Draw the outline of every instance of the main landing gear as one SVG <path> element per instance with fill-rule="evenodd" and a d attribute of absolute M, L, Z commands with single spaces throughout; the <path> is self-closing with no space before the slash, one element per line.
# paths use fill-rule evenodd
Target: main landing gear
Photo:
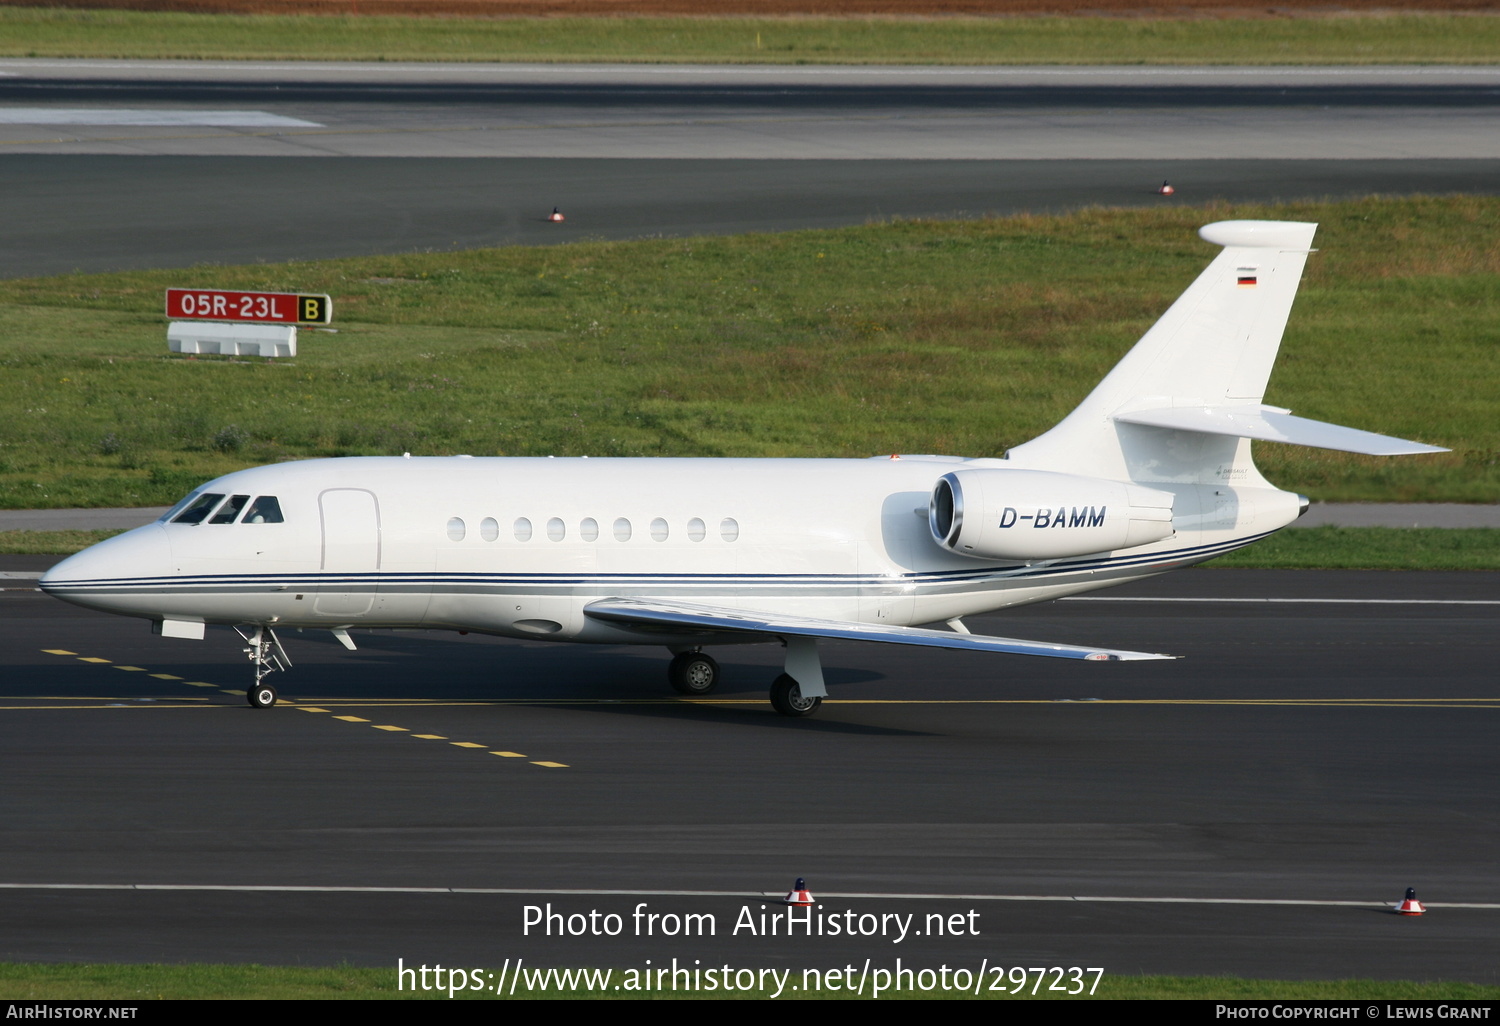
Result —
<path fill-rule="evenodd" d="M 804 697 L 799 682 L 787 674 L 781 674 L 772 684 L 770 692 L 770 700 L 773 707 L 780 714 L 791 717 L 803 717 L 813 714 L 821 706 L 822 697 Z"/>
<path fill-rule="evenodd" d="M 706 695 L 713 691 L 719 681 L 720 669 L 716 661 L 702 652 L 690 651 L 676 654 L 668 668 L 668 679 L 675 691 L 688 696 L 699 696 Z"/>
<path fill-rule="evenodd" d="M 244 625 L 233 628 L 249 646 L 244 651 L 254 665 L 255 680 L 253 686 L 247 692 L 247 702 L 253 708 L 269 708 L 275 705 L 278 697 L 276 689 L 272 685 L 265 683 L 265 678 L 274 672 L 283 671 L 292 665 L 274 632 L 271 628 L 259 625 Z"/>
<path fill-rule="evenodd" d="M 805 717 L 817 711 L 827 693 L 824 683 L 815 639 L 804 637 L 789 637 L 783 640 L 787 650 L 784 672 L 771 684 L 769 700 L 776 712 L 789 717 Z M 675 691 L 688 696 L 703 696 L 713 691 L 720 679 L 720 668 L 715 660 L 698 650 L 676 652 L 668 670 L 668 679 Z"/>

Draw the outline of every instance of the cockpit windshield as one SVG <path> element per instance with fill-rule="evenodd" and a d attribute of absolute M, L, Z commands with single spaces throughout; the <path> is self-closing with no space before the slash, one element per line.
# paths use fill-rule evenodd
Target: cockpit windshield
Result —
<path fill-rule="evenodd" d="M 192 492 L 179 501 L 158 518 L 158 522 L 163 523 L 170 522 L 191 503 L 196 499 L 199 494 L 198 492 Z"/>
<path fill-rule="evenodd" d="M 184 509 L 182 513 L 173 519 L 173 523 L 200 524 L 212 510 L 225 496 L 221 493 L 202 493 Z"/>
<path fill-rule="evenodd" d="M 259 496 L 251 504 L 249 495 L 232 495 L 226 500 L 223 493 L 195 493 L 176 505 L 161 518 L 161 522 L 195 525 L 206 523 L 217 525 L 235 523 L 248 502 L 250 507 L 240 523 L 251 524 L 282 523 L 284 519 L 277 496 Z"/>

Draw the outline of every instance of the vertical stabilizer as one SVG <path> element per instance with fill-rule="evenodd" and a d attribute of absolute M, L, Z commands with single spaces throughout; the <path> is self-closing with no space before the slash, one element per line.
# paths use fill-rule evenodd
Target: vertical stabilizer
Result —
<path fill-rule="evenodd" d="M 1114 418 L 1141 410 L 1259 408 L 1279 346 L 1317 225 L 1303 222 L 1227 221 L 1207 225 L 1198 233 L 1206 240 L 1224 247 L 1210 265 L 1072 413 L 1049 432 L 1010 451 L 1009 458 L 1020 466 L 1123 480 L 1198 482 L 1222 481 L 1227 473 L 1256 477 L 1249 461 L 1249 442 L 1242 438 L 1119 422 Z"/>

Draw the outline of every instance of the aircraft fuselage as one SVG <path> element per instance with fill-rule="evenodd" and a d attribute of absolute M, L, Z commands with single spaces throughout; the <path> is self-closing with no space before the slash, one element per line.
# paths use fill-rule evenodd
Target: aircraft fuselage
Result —
<path fill-rule="evenodd" d="M 1297 496 L 1273 488 L 1152 484 L 1173 496 L 1172 535 L 1150 544 L 1063 559 L 997 560 L 961 556 L 938 545 L 928 520 L 936 480 L 957 468 L 1006 469 L 1006 460 L 907 456 L 859 459 L 344 458 L 273 465 L 232 473 L 202 486 L 194 496 L 224 496 L 195 522 L 183 522 L 181 510 L 66 560 L 47 575 L 46 590 L 75 604 L 152 619 L 304 627 L 430 627 L 569 641 L 670 644 L 675 638 L 591 619 L 583 607 L 604 598 L 664 598 L 730 608 L 896 626 L 934 622 L 1104 587 L 1198 562 L 1277 530 L 1298 516 Z M 1062 499 L 1006 526 L 1061 538 L 1105 516 L 1108 496 Z M 274 497 L 281 521 L 250 517 L 263 497 Z M 702 645 L 697 631 L 674 640 Z"/>

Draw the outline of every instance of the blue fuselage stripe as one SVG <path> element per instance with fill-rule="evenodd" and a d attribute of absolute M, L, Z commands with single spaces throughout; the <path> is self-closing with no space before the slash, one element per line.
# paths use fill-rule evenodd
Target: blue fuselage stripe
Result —
<path fill-rule="evenodd" d="M 1143 554 L 1051 562 L 1029 566 L 1022 564 L 888 574 L 664 573 L 499 573 L 456 571 L 452 572 L 339 572 L 188 575 L 41 582 L 43 590 L 56 593 L 164 589 L 171 590 L 222 587 L 239 591 L 248 588 L 317 588 L 333 586 L 447 587 L 468 586 L 517 588 L 526 586 L 563 587 L 607 586 L 612 587 L 683 585 L 699 590 L 708 587 L 831 585 L 860 587 L 901 585 L 918 587 L 998 581 L 1028 580 L 1105 570 L 1167 566 L 1202 560 L 1244 546 L 1275 532 L 1268 532 L 1206 545 Z"/>

